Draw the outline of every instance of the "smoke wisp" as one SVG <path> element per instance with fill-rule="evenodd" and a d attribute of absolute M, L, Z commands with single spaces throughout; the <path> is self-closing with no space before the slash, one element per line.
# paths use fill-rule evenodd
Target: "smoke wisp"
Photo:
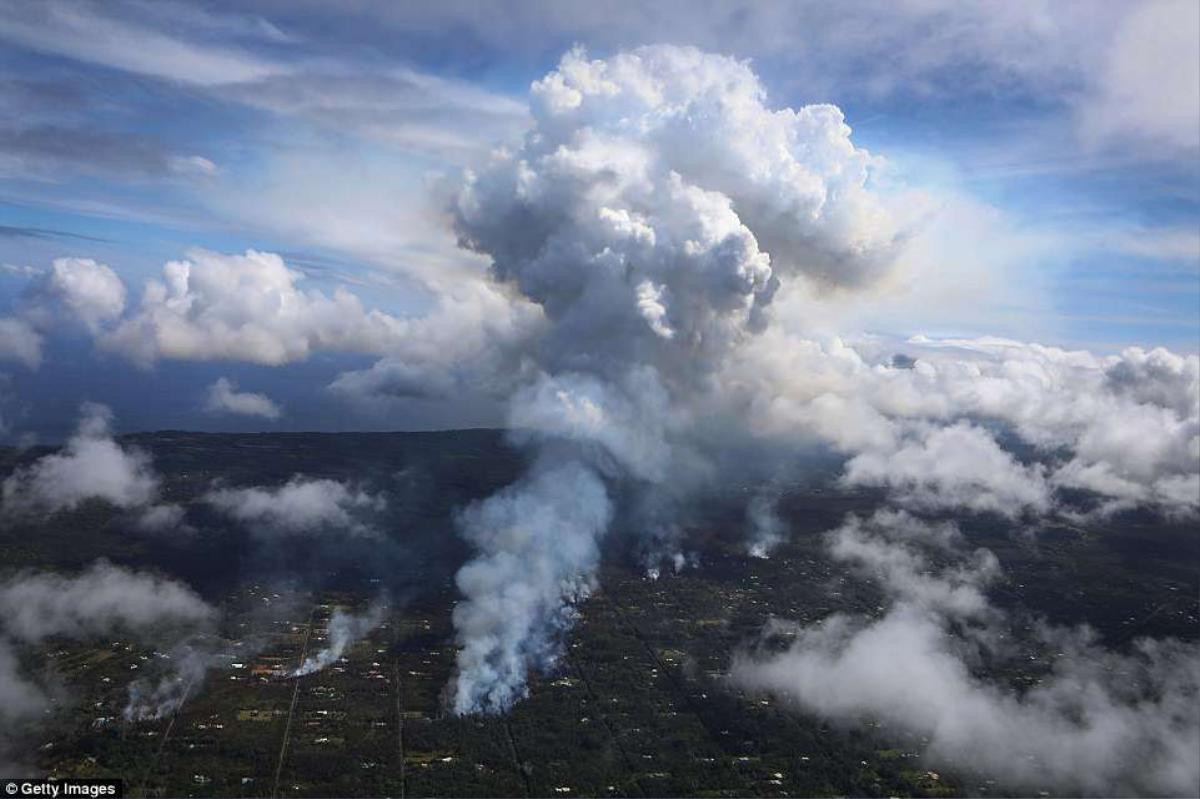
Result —
<path fill-rule="evenodd" d="M 314 673 L 323 669 L 337 661 L 351 645 L 362 638 L 382 623 L 386 615 L 387 606 L 380 603 L 374 603 L 361 615 L 350 614 L 339 608 L 334 611 L 328 625 L 328 645 L 317 653 L 306 658 L 302 664 L 292 672 L 291 676 L 298 677 Z"/>

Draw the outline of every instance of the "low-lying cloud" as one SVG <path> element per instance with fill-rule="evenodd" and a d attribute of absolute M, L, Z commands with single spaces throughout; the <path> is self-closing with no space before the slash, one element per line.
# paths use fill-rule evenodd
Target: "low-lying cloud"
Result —
<path fill-rule="evenodd" d="M 229 413 L 239 415 L 259 417 L 275 421 L 282 416 L 282 408 L 265 394 L 250 392 L 238 392 L 236 384 L 227 378 L 221 377 L 210 386 L 207 392 L 205 402 L 205 410 L 211 413 Z"/>
<path fill-rule="evenodd" d="M 794 639 L 784 652 L 744 652 L 732 664 L 731 680 L 743 688 L 775 694 L 812 713 L 848 723 L 866 718 L 885 722 L 886 728 L 923 739 L 925 756 L 933 763 L 994 777 L 1011 790 L 1047 789 L 1094 794 L 1194 795 L 1200 779 L 1200 651 L 1195 644 L 1140 639 L 1127 655 L 1102 649 L 1088 628 L 1066 629 L 1042 625 L 1038 634 L 1045 649 L 1057 652 L 1050 669 L 1034 687 L 1019 691 L 988 675 L 985 667 L 1003 658 L 1008 629 L 1004 614 L 988 602 L 983 590 L 999 571 L 994 557 L 987 551 L 961 552 L 950 564 L 936 569 L 921 551 L 934 546 L 944 557 L 958 536 L 952 528 L 924 523 L 907 515 L 884 512 L 867 519 L 852 516 L 828 537 L 831 556 L 875 578 L 893 601 L 882 617 L 870 618 L 837 613 L 814 625 L 775 624 L 768 632 L 786 631 Z"/>
<path fill-rule="evenodd" d="M 88 499 L 102 499 L 119 508 L 128 509 L 149 506 L 157 498 L 159 484 L 148 455 L 134 448 L 124 448 L 113 439 L 111 429 L 113 415 L 106 406 L 86 402 L 81 409 L 79 427 L 60 452 L 49 454 L 17 470 L 4 481 L 1 489 L 5 510 L 9 512 L 53 511 L 73 509 Z"/>
<path fill-rule="evenodd" d="M 386 509 L 386 500 L 381 496 L 340 481 L 295 476 L 283 485 L 274 487 L 214 488 L 204 495 L 204 501 L 241 523 L 267 533 L 308 534 L 329 530 L 338 530 L 363 535 L 375 535 L 370 518 Z"/>
<path fill-rule="evenodd" d="M 101 561 L 77 575 L 25 571 L 0 582 L 0 763 L 18 773 L 29 773 L 31 768 L 18 760 L 18 749 L 28 732 L 28 726 L 37 722 L 50 707 L 50 697 L 38 681 L 20 666 L 16 646 L 36 644 L 54 636 L 83 641 L 115 635 L 130 636 L 147 643 L 168 646 L 213 629 L 218 612 L 184 584 L 153 574 L 129 570 Z"/>

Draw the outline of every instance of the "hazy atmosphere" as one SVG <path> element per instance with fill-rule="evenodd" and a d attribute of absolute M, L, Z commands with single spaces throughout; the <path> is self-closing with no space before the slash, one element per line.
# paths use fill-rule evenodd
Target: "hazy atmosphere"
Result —
<path fill-rule="evenodd" d="M 0 2 L 0 677 L 0 775 L 120 778 L 128 795 L 1195 795 L 1200 788 L 1200 3 L 1180 2 L 522 3 Z"/>

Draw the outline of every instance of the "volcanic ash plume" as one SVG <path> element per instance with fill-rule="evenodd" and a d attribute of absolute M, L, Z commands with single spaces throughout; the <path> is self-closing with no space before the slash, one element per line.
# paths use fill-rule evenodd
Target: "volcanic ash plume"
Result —
<path fill-rule="evenodd" d="M 510 400 L 510 425 L 521 442 L 539 451 L 531 474 L 463 514 L 459 526 L 481 552 L 457 577 L 464 598 L 453 614 L 460 647 L 453 708 L 460 713 L 503 710 L 524 693 L 527 670 L 553 664 L 572 604 L 593 586 L 598 544 L 614 512 L 608 492 L 617 481 L 646 516 L 638 526 L 658 559 L 679 560 L 672 515 L 658 500 L 698 462 L 690 434 L 693 409 L 715 393 L 712 377 L 737 346 L 767 324 L 766 310 L 783 276 L 800 276 L 818 286 L 860 285 L 886 266 L 897 234 L 882 203 L 865 188 L 873 158 L 853 145 L 839 109 L 828 105 L 771 111 L 757 78 L 744 62 L 663 45 L 590 62 L 580 50 L 567 54 L 557 69 L 531 87 L 533 127 L 518 152 L 498 154 L 484 170 L 468 175 L 454 205 L 456 228 L 462 245 L 491 258 L 494 277 L 542 308 L 546 323 L 524 352 L 531 376 Z"/>
<path fill-rule="evenodd" d="M 350 646 L 382 623 L 387 608 L 381 604 L 374 604 L 365 613 L 356 616 L 338 609 L 333 612 L 328 628 L 328 647 L 309 657 L 290 675 L 295 677 L 304 676 L 322 670 L 338 660 Z"/>

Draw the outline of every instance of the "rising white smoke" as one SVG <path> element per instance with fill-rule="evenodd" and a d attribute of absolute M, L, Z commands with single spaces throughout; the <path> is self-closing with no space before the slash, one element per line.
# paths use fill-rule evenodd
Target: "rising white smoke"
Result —
<path fill-rule="evenodd" d="M 598 541 L 611 519 L 612 507 L 603 481 L 594 470 L 578 459 L 544 460 L 518 483 L 465 511 L 460 527 L 481 553 L 458 573 L 457 584 L 465 599 L 454 608 L 453 620 L 461 646 L 453 700 L 456 712 L 505 709 L 524 694 L 526 674 L 531 665 L 544 667 L 553 663 L 559 647 L 556 638 L 572 622 L 571 604 L 589 594 L 599 559 Z"/>
<path fill-rule="evenodd" d="M 182 641 L 169 648 L 169 652 L 161 653 L 163 673 L 158 678 L 144 677 L 133 681 L 128 687 L 128 698 L 122 714 L 127 721 L 160 719 L 176 713 L 184 702 L 198 690 L 208 671 L 219 663 L 228 662 L 230 657 L 221 651 L 215 640 L 210 638 L 194 638 Z"/>
<path fill-rule="evenodd" d="M 883 487 L 897 502 L 915 509 L 961 509 L 1016 518 L 1064 512 L 1063 495 L 1081 491 L 1094 500 L 1069 512 L 1109 513 L 1141 503 L 1192 514 L 1200 504 L 1200 360 L 1154 349 L 1107 357 L 993 339 L 951 342 L 912 339 L 899 359 L 878 340 L 805 339 L 802 319 L 775 325 L 772 308 L 781 291 L 814 303 L 835 295 L 843 305 L 859 288 L 879 293 L 910 275 L 898 255 L 911 230 L 897 198 L 871 188 L 877 159 L 853 144 L 839 109 L 826 105 L 774 110 L 747 64 L 689 49 L 659 45 L 593 61 L 575 50 L 531 89 L 532 128 L 519 149 L 497 153 L 487 166 L 468 175 L 452 207 L 461 244 L 491 259 L 493 278 L 542 311 L 543 323 L 526 330 L 508 418 L 518 440 L 538 451 L 534 473 L 462 516 L 461 528 L 482 551 L 459 575 L 464 598 L 454 616 L 461 647 L 454 703 L 456 711 L 501 710 L 523 694 L 527 670 L 552 664 L 573 603 L 592 586 L 598 540 L 618 510 L 642 536 L 648 572 L 684 561 L 679 517 L 688 493 L 715 476 L 713 437 L 746 435 L 793 446 L 826 445 L 845 458 L 843 485 Z M 761 503 L 750 509 L 753 553 L 764 554 L 781 533 Z M 1005 435 L 1031 447 L 1034 458 L 1017 459 Z M 623 507 L 614 508 L 610 489 L 620 482 Z"/>
<path fill-rule="evenodd" d="M 747 505 L 747 518 L 749 529 L 747 551 L 750 556 L 758 558 L 766 558 L 775 547 L 786 539 L 786 526 L 779 514 L 776 507 L 777 498 L 763 493 L 754 497 Z"/>
<path fill-rule="evenodd" d="M 4 761 L 11 744 L 28 735 L 28 728 L 49 708 L 49 699 L 38 684 L 21 670 L 15 648 L 19 644 L 36 643 L 53 636 L 84 640 L 115 634 L 130 634 L 145 642 L 184 653 L 186 640 L 210 630 L 218 613 L 184 584 L 147 573 L 132 571 L 101 561 L 77 575 L 22 572 L 0 583 L 0 700 L 0 762 Z M 179 671 L 192 668 L 188 660 L 180 656 L 172 664 L 172 677 L 163 684 L 191 684 L 195 675 Z M 176 694 L 172 705 L 164 687 L 155 706 L 175 707 L 183 696 Z M 131 698 L 139 697 L 138 682 L 131 686 Z M 142 700 L 138 707 L 150 707 L 150 702 Z"/>
<path fill-rule="evenodd" d="M 711 376 L 740 343 L 766 323 L 766 311 L 782 277 L 797 276 L 821 286 L 856 286 L 885 269 L 898 232 L 882 202 L 866 189 L 873 158 L 853 145 L 839 109 L 827 105 L 774 111 L 765 104 L 765 92 L 746 63 L 689 49 L 663 46 L 591 61 L 578 49 L 531 89 L 532 129 L 518 152 L 500 154 L 484 170 L 469 175 L 455 202 L 456 229 L 464 246 L 491 257 L 494 276 L 542 308 L 547 322 L 527 349 L 533 376 L 512 396 L 510 422 L 540 454 L 532 474 L 462 515 L 462 530 L 482 551 L 458 576 L 464 598 L 453 616 L 461 645 L 454 703 L 457 713 L 504 709 L 523 694 L 527 670 L 552 663 L 573 602 L 591 588 L 598 545 L 613 513 L 606 481 L 622 480 L 645 488 L 676 477 L 682 470 L 693 397 L 711 392 Z M 670 513 L 647 511 L 644 526 L 663 554 L 678 559 Z"/>
<path fill-rule="evenodd" d="M 291 675 L 296 677 L 303 676 L 322 670 L 337 661 L 344 653 L 348 647 L 381 624 L 385 617 L 387 609 L 385 605 L 373 604 L 361 615 L 349 614 L 339 608 L 332 614 L 327 631 L 328 645 L 317 653 L 308 657 Z"/>

